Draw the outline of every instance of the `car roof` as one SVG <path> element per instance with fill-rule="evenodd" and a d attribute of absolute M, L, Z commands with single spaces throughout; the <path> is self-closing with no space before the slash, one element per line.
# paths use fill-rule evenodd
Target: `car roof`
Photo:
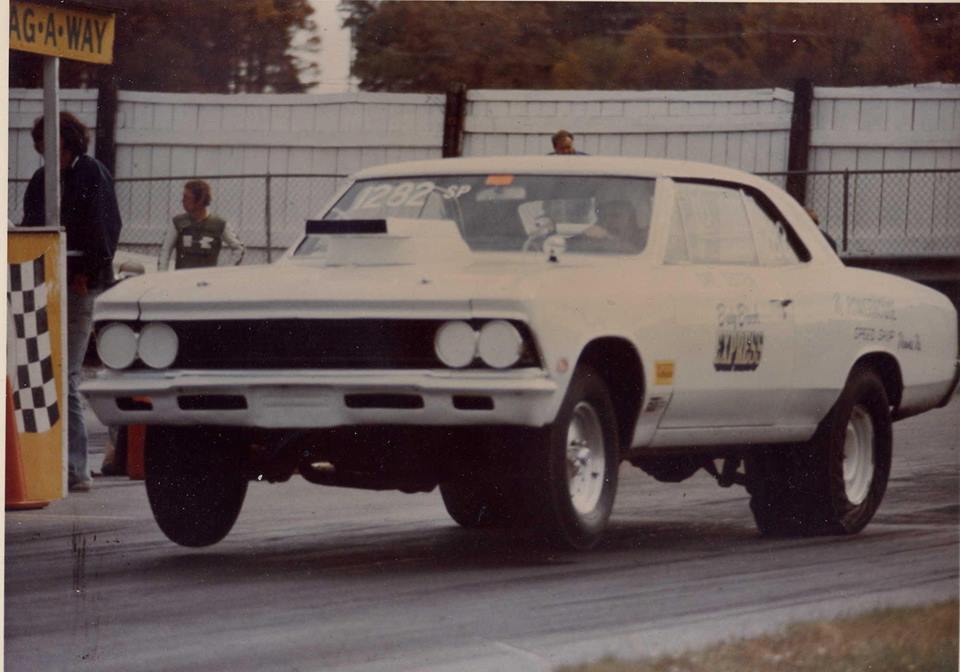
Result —
<path fill-rule="evenodd" d="M 756 185 L 763 181 L 748 173 L 723 166 L 698 162 L 668 159 L 629 157 L 540 155 L 536 156 L 502 156 L 436 159 L 387 164 L 364 169 L 355 174 L 353 178 L 360 179 L 405 176 L 426 176 L 466 174 L 544 174 L 597 176 L 666 177 L 729 181 Z"/>

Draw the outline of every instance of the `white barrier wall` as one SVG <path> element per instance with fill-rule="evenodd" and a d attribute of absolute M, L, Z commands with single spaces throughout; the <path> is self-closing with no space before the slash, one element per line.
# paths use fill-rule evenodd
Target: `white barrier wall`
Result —
<path fill-rule="evenodd" d="M 809 169 L 816 171 L 894 171 L 926 169 L 960 169 L 960 84 L 927 84 L 891 87 L 814 88 Z M 937 173 L 905 175 L 889 174 L 859 175 L 849 183 L 849 235 L 855 241 L 850 251 L 883 254 L 901 253 L 906 248 L 920 253 L 935 254 L 960 249 L 960 229 L 955 214 L 960 211 L 960 191 L 957 174 Z M 840 181 L 812 178 L 808 183 L 808 204 L 832 222 L 832 231 L 842 215 L 843 195 Z"/>
<path fill-rule="evenodd" d="M 412 94 L 379 94 L 361 93 L 314 95 L 288 94 L 248 95 L 172 94 L 121 92 L 117 123 L 117 177 L 150 177 L 174 175 L 223 175 L 309 173 L 344 175 L 377 163 L 437 156 L 442 142 L 444 96 Z"/>
<path fill-rule="evenodd" d="M 810 170 L 894 170 L 948 168 L 960 168 L 960 85 L 929 84 L 892 87 L 815 88 L 812 110 L 811 149 L 809 164 Z"/>
<path fill-rule="evenodd" d="M 696 160 L 726 165 L 754 172 L 782 171 L 786 169 L 793 98 L 793 93 L 782 89 L 731 91 L 509 91 L 481 90 L 468 92 L 465 125 L 464 155 L 546 154 L 552 151 L 550 136 L 561 127 L 574 133 L 576 149 L 593 155 L 641 156 Z"/>

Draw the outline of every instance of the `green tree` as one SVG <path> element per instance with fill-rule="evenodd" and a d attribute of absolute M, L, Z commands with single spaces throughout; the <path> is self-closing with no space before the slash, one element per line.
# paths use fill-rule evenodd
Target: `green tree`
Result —
<path fill-rule="evenodd" d="M 344 25 L 354 29 L 354 47 L 357 53 L 351 71 L 365 90 L 437 92 L 445 90 L 452 82 L 458 81 L 473 87 L 525 88 L 530 82 L 545 83 L 558 51 L 558 44 L 550 33 L 548 17 L 544 5 L 538 3 L 490 2 L 386 2 L 374 4 L 366 0 L 355 0 L 347 4 L 351 12 Z"/>
<path fill-rule="evenodd" d="M 954 82 L 960 81 L 960 59 L 957 54 L 960 43 L 960 4 L 904 4 L 891 6 L 891 11 L 916 27 L 918 43 L 916 47 L 918 55 L 922 58 L 920 78 L 924 81 L 932 81 L 936 80 Z"/>
<path fill-rule="evenodd" d="M 834 5 L 829 12 L 815 5 L 747 5 L 744 23 L 748 34 L 746 57 L 760 66 L 764 85 L 785 85 L 799 77 L 807 77 L 819 85 L 845 86 L 856 85 L 890 85 L 913 81 L 921 69 L 921 59 L 915 48 L 920 37 L 909 21 L 899 21 L 888 6 L 875 4 L 853 5 Z"/>
<path fill-rule="evenodd" d="M 455 81 L 476 88 L 656 88 L 683 89 L 789 87 L 801 76 L 819 85 L 881 85 L 917 81 L 959 81 L 956 46 L 960 40 L 960 5 L 742 3 L 415 2 L 343 0 L 347 24 L 354 30 L 356 54 L 351 70 L 365 90 L 442 91 Z"/>
<path fill-rule="evenodd" d="M 605 89 L 616 88 L 617 83 L 609 74 L 620 71 L 624 57 L 622 44 L 603 37 L 586 37 L 571 44 L 563 53 L 560 59 L 552 68 L 550 83 L 558 88 L 569 89 Z"/>
<path fill-rule="evenodd" d="M 623 46 L 623 55 L 618 75 L 619 88 L 644 89 L 689 89 L 697 61 L 694 56 L 686 52 L 670 47 L 665 36 L 661 30 L 653 25 L 645 24 L 634 29 L 626 36 Z"/>
<path fill-rule="evenodd" d="M 309 16 L 314 12 L 307 0 L 215 0 L 193 3 L 176 0 L 157 0 L 148 3 L 129 0 L 117 13 L 114 65 L 120 89 L 177 92 L 302 92 L 312 83 L 308 78 L 316 73 L 316 67 L 300 59 L 290 49 L 296 31 L 310 31 L 315 28 Z M 42 61 L 39 56 L 11 50 L 10 85 L 14 87 L 35 87 L 41 84 Z M 65 87 L 93 87 L 101 67 L 63 59 L 61 66 L 61 85 Z M 317 50 L 320 38 L 314 36 L 305 45 L 307 50 Z"/>

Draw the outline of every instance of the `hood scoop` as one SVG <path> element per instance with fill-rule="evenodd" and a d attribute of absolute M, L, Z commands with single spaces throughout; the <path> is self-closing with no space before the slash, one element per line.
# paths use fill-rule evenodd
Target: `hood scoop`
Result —
<path fill-rule="evenodd" d="M 307 253 L 312 260 L 319 260 L 326 266 L 362 266 L 405 265 L 462 260 L 470 255 L 470 249 L 463 239 L 455 222 L 451 220 L 389 218 L 385 219 L 343 220 L 310 220 L 306 222 L 307 245 L 312 249 Z"/>

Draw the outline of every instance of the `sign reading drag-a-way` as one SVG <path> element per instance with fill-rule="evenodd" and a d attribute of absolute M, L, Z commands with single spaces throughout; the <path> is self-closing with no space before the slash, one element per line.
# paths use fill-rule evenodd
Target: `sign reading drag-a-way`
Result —
<path fill-rule="evenodd" d="M 115 32 L 115 20 L 113 15 L 82 9 L 13 0 L 10 5 L 10 48 L 40 54 L 96 63 L 111 63 L 113 59 L 113 48 Z"/>

